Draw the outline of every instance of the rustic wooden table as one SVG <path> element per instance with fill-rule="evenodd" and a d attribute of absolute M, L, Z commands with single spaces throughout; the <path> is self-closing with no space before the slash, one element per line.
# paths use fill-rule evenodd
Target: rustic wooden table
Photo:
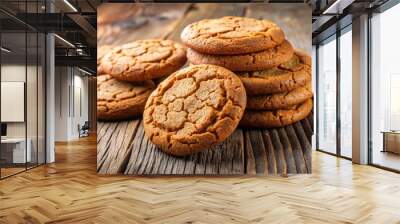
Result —
<path fill-rule="evenodd" d="M 311 114 L 308 118 L 289 126 L 282 128 L 261 130 L 257 129 L 238 129 L 224 142 L 204 152 L 181 158 L 168 155 L 157 149 L 144 135 L 141 119 L 119 122 L 98 122 L 97 133 L 97 169 L 100 174 L 116 174 L 120 173 L 138 175 L 186 174 L 191 175 L 203 174 L 212 175 L 273 174 L 311 173 L 311 139 L 313 132 L 313 118 Z M 98 46 L 123 44 L 133 40 L 155 38 L 171 39 L 180 42 L 180 33 L 185 26 L 193 22 L 206 18 L 215 18 L 228 15 L 270 19 L 283 28 L 287 37 L 296 48 L 311 52 L 311 11 L 307 5 L 301 4 L 203 4 L 104 4 L 98 8 Z"/>

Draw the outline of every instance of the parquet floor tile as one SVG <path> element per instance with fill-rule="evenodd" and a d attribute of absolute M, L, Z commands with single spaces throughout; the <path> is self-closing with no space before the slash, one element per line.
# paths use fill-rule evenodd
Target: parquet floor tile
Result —
<path fill-rule="evenodd" d="M 318 152 L 313 152 L 313 174 L 291 175 L 287 177 L 276 176 L 208 177 L 142 177 L 97 175 L 96 170 L 96 141 L 94 136 L 66 144 L 56 144 L 56 163 L 43 166 L 4 180 L 0 181 L 0 223 L 211 223 L 400 223 L 400 175 L 368 166 L 355 165 L 348 161 Z"/>

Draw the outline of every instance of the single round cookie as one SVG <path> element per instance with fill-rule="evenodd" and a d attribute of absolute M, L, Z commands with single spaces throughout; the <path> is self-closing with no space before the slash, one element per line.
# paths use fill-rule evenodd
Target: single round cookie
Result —
<path fill-rule="evenodd" d="M 226 68 L 232 71 L 255 71 L 267 69 L 275 67 L 291 59 L 293 55 L 294 50 L 292 46 L 288 41 L 284 41 L 283 43 L 273 48 L 268 49 L 260 52 L 246 54 L 234 55 L 214 55 L 199 53 L 194 50 L 189 48 L 187 51 L 187 57 L 191 64 L 211 64 L 221 66 Z"/>
<path fill-rule="evenodd" d="M 273 128 L 286 126 L 294 123 L 303 119 L 307 117 L 312 110 L 313 104 L 312 99 L 307 99 L 306 101 L 289 109 L 269 110 L 262 111 L 252 110 L 246 110 L 240 123 L 240 127 L 253 128 Z"/>
<path fill-rule="evenodd" d="M 111 51 L 111 46 L 107 45 L 100 46 L 102 47 L 97 48 L 97 73 L 98 75 L 105 74 L 104 67 L 103 69 L 102 61 L 105 55 Z"/>
<path fill-rule="evenodd" d="M 303 86 L 290 91 L 290 92 L 270 94 L 271 95 L 263 95 L 251 96 L 247 98 L 247 102 L 246 109 L 261 110 L 267 110 L 284 109 L 289 108 L 294 105 L 300 104 L 308 99 L 312 98 L 313 94 L 312 90 L 311 83 L 309 83 L 305 86 Z"/>
<path fill-rule="evenodd" d="M 251 53 L 265 50 L 276 46 L 282 43 L 285 38 L 284 31 L 275 24 L 267 20 L 259 20 L 251 18 L 228 16 L 216 19 L 206 19 L 191 24 L 185 27 L 181 34 L 181 39 L 184 44 L 197 51 L 207 54 L 219 54 L 229 55 Z"/>
<path fill-rule="evenodd" d="M 119 80 L 135 82 L 149 80 L 159 78 L 170 74 L 177 70 L 186 63 L 186 51 L 183 46 L 170 40 L 141 40 L 120 46 L 115 48 L 103 58 L 102 63 L 105 72 L 110 75 Z"/>
<path fill-rule="evenodd" d="M 185 68 L 174 73 L 162 82 L 152 94 L 147 101 L 143 117 L 145 134 L 152 142 L 165 152 L 177 156 L 183 156 L 201 151 L 207 149 L 211 146 L 224 141 L 236 128 L 243 114 L 246 104 L 246 95 L 245 90 L 239 78 L 232 72 L 222 67 L 211 65 L 196 65 Z"/>
<path fill-rule="evenodd" d="M 308 55 L 299 51 L 295 51 L 294 56 L 287 62 L 282 64 L 277 67 L 260 71 L 246 72 L 240 72 L 236 73 L 239 77 L 245 86 L 247 95 L 257 95 L 277 93 L 288 92 L 294 89 L 305 85 L 311 81 L 311 57 Z"/>
<path fill-rule="evenodd" d="M 147 99 L 155 88 L 155 84 L 150 80 L 141 82 L 133 83 L 119 81 L 113 78 L 109 75 L 101 75 L 97 77 L 97 116 L 99 120 L 121 120 L 136 117 L 142 115 L 144 108 Z"/>

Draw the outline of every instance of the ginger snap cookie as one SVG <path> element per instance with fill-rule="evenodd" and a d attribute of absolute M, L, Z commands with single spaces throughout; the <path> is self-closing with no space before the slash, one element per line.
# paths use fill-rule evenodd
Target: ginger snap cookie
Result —
<path fill-rule="evenodd" d="M 282 43 L 285 39 L 284 32 L 273 22 L 266 20 L 259 20 L 251 18 L 228 16 L 216 19 L 206 19 L 191 24 L 184 28 L 181 34 L 181 39 L 183 43 L 198 52 L 209 54 L 222 54 L 226 55 L 241 54 L 263 51 L 267 49 L 272 48 Z"/>
<path fill-rule="evenodd" d="M 273 128 L 286 126 L 292 124 L 305 118 L 309 115 L 312 109 L 313 103 L 312 99 L 308 99 L 302 103 L 287 109 L 269 110 L 262 111 L 256 110 L 246 110 L 240 123 L 240 127 L 255 128 Z"/>
<path fill-rule="evenodd" d="M 157 39 L 153 40 L 141 40 L 113 48 L 112 52 L 106 55 L 106 57 L 101 61 L 105 72 L 110 75 L 119 80 L 135 82 L 149 80 L 159 78 L 170 74 L 177 70 L 186 63 L 186 49 L 181 45 L 170 40 L 160 40 Z"/>
<path fill-rule="evenodd" d="M 159 85 L 149 98 L 146 104 L 143 117 L 145 134 L 150 140 L 162 150 L 167 153 L 178 156 L 183 156 L 201 151 L 207 149 L 211 146 L 221 142 L 227 138 L 236 128 L 243 114 L 246 104 L 246 95 L 245 90 L 239 78 L 232 72 L 222 67 L 211 65 L 194 65 L 180 70 L 174 73 L 162 82 Z"/>
<path fill-rule="evenodd" d="M 187 57 L 191 64 L 211 64 L 221 66 L 226 68 L 232 71 L 255 71 L 267 69 L 275 67 L 291 59 L 293 55 L 294 50 L 292 46 L 288 41 L 284 41 L 281 45 L 259 52 L 246 54 L 234 55 L 212 55 L 199 53 L 194 50 L 189 48 L 187 51 Z"/>
<path fill-rule="evenodd" d="M 98 75 L 105 74 L 104 67 L 103 69 L 102 61 L 104 57 L 107 53 L 111 51 L 111 46 L 105 45 L 102 46 L 98 48 L 97 49 L 97 73 Z"/>
<path fill-rule="evenodd" d="M 247 95 L 255 95 L 277 93 L 288 92 L 294 89 L 305 85 L 311 81 L 311 57 L 304 53 L 299 51 L 295 51 L 295 53 L 289 61 L 282 64 L 277 67 L 269 69 L 259 71 L 247 72 L 238 72 L 236 73 L 240 78 L 244 85 L 245 86 Z"/>
<path fill-rule="evenodd" d="M 295 89 L 288 92 L 271 94 L 267 95 L 263 95 L 251 96 L 247 98 L 247 104 L 246 109 L 261 110 L 266 110 L 283 109 L 288 108 L 294 105 L 300 104 L 310 98 L 312 98 L 313 94 L 312 90 L 311 83 L 309 83 L 305 86 L 301 87 Z"/>
<path fill-rule="evenodd" d="M 155 84 L 151 80 L 135 83 L 123 82 L 115 79 L 106 74 L 97 76 L 97 116 L 99 120 L 121 120 L 136 117 L 142 115 L 147 99 L 155 88 Z"/>

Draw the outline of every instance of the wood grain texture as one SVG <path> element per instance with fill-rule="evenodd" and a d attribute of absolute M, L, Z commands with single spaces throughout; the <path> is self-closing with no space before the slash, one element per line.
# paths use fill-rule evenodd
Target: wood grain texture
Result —
<path fill-rule="evenodd" d="M 313 133 L 311 119 L 304 120 L 286 128 L 263 130 L 259 129 L 249 130 L 237 129 L 226 141 L 203 152 L 185 157 L 175 157 L 167 154 L 158 149 L 144 136 L 144 131 L 140 119 L 134 120 L 130 126 L 125 122 L 98 122 L 98 172 L 102 174 L 122 173 L 132 175 L 219 175 L 255 174 L 266 175 L 270 174 L 305 173 L 311 172 L 311 137 Z M 101 19 L 98 25 L 102 27 L 102 31 L 98 33 L 99 45 L 106 44 L 116 45 L 139 39 L 152 38 L 163 38 L 170 39 L 180 42 L 180 34 L 183 28 L 193 22 L 208 18 L 216 18 L 228 15 L 271 19 L 286 29 L 290 29 L 288 36 L 297 43 L 310 43 L 311 38 L 299 30 L 299 23 L 310 24 L 304 20 L 310 18 L 302 14 L 300 20 L 292 19 L 298 17 L 305 11 L 310 11 L 307 6 L 295 6 L 255 4 L 151 4 L 147 5 L 139 4 L 128 13 L 107 22 L 102 14 L 106 15 L 121 10 L 119 6 L 115 8 L 102 6 L 98 13 Z M 127 29 L 122 29 L 124 22 L 129 22 Z M 109 35 L 115 31 L 119 35 Z M 133 127 L 134 131 L 124 129 Z"/>
<path fill-rule="evenodd" d="M 211 177 L 162 177 L 156 178 L 123 176 L 110 176 L 98 175 L 96 171 L 96 138 L 81 138 L 79 141 L 56 145 L 56 163 L 45 165 L 15 176 L 0 181 L 0 224 L 21 223 L 153 223 L 283 223 L 374 223 L 397 224 L 400 220 L 400 193 L 400 175 L 372 167 L 354 164 L 349 161 L 322 153 L 313 151 L 313 173 L 308 175 L 271 176 L 267 178 L 243 176 L 217 178 Z"/>
<path fill-rule="evenodd" d="M 106 130 L 107 135 L 101 138 L 98 144 L 101 148 L 98 158 L 100 165 L 98 170 L 100 174 L 109 174 L 120 173 L 125 166 L 128 158 L 131 153 L 131 145 L 137 130 L 139 126 L 139 120 L 135 120 L 129 121 L 108 124 L 111 127 Z"/>
<path fill-rule="evenodd" d="M 244 174 L 243 159 L 243 144 L 242 131 L 240 130 L 235 131 L 228 139 L 221 144 L 217 145 L 202 153 L 184 157 L 175 157 L 167 154 L 160 150 L 144 136 L 144 130 L 142 124 L 140 124 L 133 140 L 130 151 L 131 151 L 129 160 L 124 170 L 124 174 L 144 175 L 159 174 L 172 174 L 176 175 L 191 174 L 208 174 L 212 175 L 217 174 Z M 100 168 L 98 172 L 102 173 Z"/>
<path fill-rule="evenodd" d="M 165 38 L 173 31 L 190 6 L 190 4 L 186 3 L 184 4 L 154 3 L 148 4 L 139 4 L 135 7 L 131 7 L 132 4 L 122 4 L 133 9 L 132 13 L 127 15 L 127 17 L 123 17 L 116 21 L 114 21 L 104 24 L 98 24 L 98 32 L 97 36 L 98 46 L 106 45 L 110 45 L 114 46 L 128 43 L 135 40 Z M 120 7 L 114 8 L 114 5 L 110 4 L 106 4 L 99 9 L 98 14 L 101 18 L 101 14 L 117 15 L 126 10 L 119 8 Z"/>

